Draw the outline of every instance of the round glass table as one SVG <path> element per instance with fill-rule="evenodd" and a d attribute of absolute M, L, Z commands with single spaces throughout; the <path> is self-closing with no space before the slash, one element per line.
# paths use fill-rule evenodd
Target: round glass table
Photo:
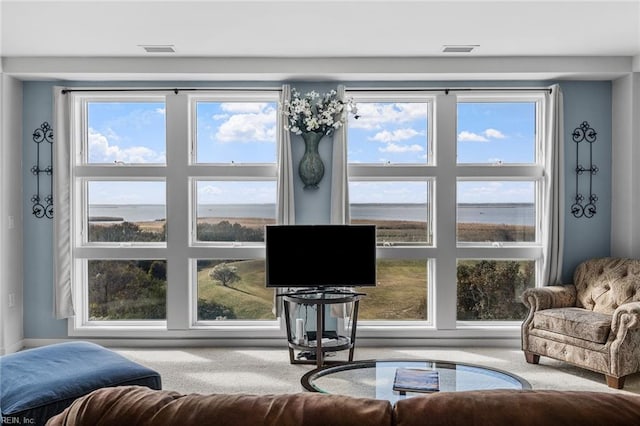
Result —
<path fill-rule="evenodd" d="M 438 371 L 439 391 L 457 391 L 499 389 L 531 389 L 531 385 L 522 378 L 504 371 L 479 365 L 433 360 L 365 360 L 339 364 L 315 369 L 305 374 L 301 380 L 302 386 L 308 391 L 388 400 L 393 403 L 398 400 L 424 394 L 420 392 L 401 392 L 393 390 L 394 380 L 398 368 L 405 368 Z"/>

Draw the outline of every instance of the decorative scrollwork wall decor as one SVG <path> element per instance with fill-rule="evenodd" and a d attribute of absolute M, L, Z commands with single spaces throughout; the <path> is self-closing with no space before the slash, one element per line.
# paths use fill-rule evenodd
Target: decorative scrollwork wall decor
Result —
<path fill-rule="evenodd" d="M 43 142 L 49 143 L 50 156 L 51 162 L 53 158 L 53 130 L 48 122 L 43 122 L 43 124 L 33 132 L 33 140 L 37 145 L 37 159 L 36 164 L 31 168 L 31 172 L 37 177 L 37 192 L 31 199 L 33 204 L 32 213 L 38 218 L 53 218 L 53 184 L 52 177 L 53 169 L 51 164 L 42 169 L 41 164 L 41 146 Z M 49 194 L 42 198 L 41 193 L 41 174 L 49 175 L 50 189 Z"/>
<path fill-rule="evenodd" d="M 574 202 L 571 207 L 571 213 L 577 218 L 583 217 L 590 218 L 594 216 L 597 210 L 595 205 L 598 199 L 595 193 L 593 193 L 593 176 L 597 174 L 599 170 L 597 166 L 593 163 L 593 143 L 595 143 L 597 138 L 597 132 L 591 127 L 586 120 L 580 126 L 575 129 L 572 134 L 572 138 L 576 145 L 576 193 Z M 585 168 L 580 163 L 580 143 L 587 141 L 589 148 L 589 167 Z M 579 185 L 580 177 L 586 172 L 588 172 L 589 182 L 589 195 L 588 200 L 586 200 L 584 195 L 580 191 Z M 582 204 L 586 201 L 588 201 L 586 204 Z"/>

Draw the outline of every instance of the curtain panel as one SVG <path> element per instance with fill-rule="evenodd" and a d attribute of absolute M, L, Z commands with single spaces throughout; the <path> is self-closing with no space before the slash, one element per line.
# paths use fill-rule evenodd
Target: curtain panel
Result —
<path fill-rule="evenodd" d="M 277 120 L 278 148 L 277 197 L 276 214 L 276 223 L 282 225 L 288 225 L 295 224 L 295 210 L 294 195 L 293 172 L 291 148 L 291 133 L 284 128 L 284 116 L 281 109 L 286 101 L 290 101 L 291 97 L 291 89 L 289 84 L 283 84 L 280 97 Z M 282 316 L 284 309 L 281 294 L 289 290 L 285 288 L 277 288 L 274 294 L 274 303 L 273 312 L 277 318 Z"/>
<path fill-rule="evenodd" d="M 278 150 L 277 199 L 276 223 L 286 225 L 295 223 L 295 209 L 294 198 L 293 175 L 291 147 L 291 137 L 290 132 L 284 129 L 284 116 L 280 107 L 277 118 Z M 282 87 L 279 103 L 281 107 L 285 101 L 289 101 L 291 96 L 291 89 L 289 85 L 285 83 Z"/>
<path fill-rule="evenodd" d="M 350 210 L 348 188 L 349 183 L 348 174 L 347 141 L 347 128 L 348 112 L 345 112 L 345 124 L 336 130 L 333 135 L 332 168 L 330 210 L 330 224 L 350 224 Z M 347 304 L 331 305 L 331 316 L 341 318 L 345 318 L 349 315 L 353 308 L 353 303 Z M 338 100 L 345 101 L 345 85 L 338 85 L 337 90 Z"/>
<path fill-rule="evenodd" d="M 543 245 L 543 274 L 542 278 L 544 285 L 557 285 L 561 283 L 564 236 L 564 139 L 563 95 L 560 86 L 556 84 L 550 87 L 551 91 L 546 96 L 545 123 L 545 162 L 548 170 L 544 182 L 545 199 L 547 202 L 543 209 L 543 226 L 546 231 L 547 238 Z"/>
<path fill-rule="evenodd" d="M 56 319 L 64 319 L 75 316 L 72 286 L 72 267 L 73 263 L 71 241 L 72 216 L 71 203 L 71 151 L 70 132 L 72 108 L 72 99 L 71 95 L 63 93 L 63 87 L 56 86 L 53 88 L 54 108 L 53 117 L 55 137 L 53 160 L 53 198 L 55 207 L 53 221 L 53 251 L 54 255 L 53 312 Z"/>
<path fill-rule="evenodd" d="M 349 210 L 348 177 L 347 138 L 347 123 L 346 123 L 335 131 L 333 137 L 332 165 L 331 192 L 330 223 L 335 224 L 348 224 L 350 220 Z M 337 88 L 338 99 L 345 102 L 345 86 L 340 84 Z M 348 112 L 345 112 L 345 121 L 348 120 Z"/>

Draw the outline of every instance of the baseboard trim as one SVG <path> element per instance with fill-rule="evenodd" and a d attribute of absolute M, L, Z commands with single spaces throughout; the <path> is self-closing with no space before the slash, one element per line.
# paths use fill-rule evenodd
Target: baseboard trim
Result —
<path fill-rule="evenodd" d="M 52 344 L 79 340 L 92 342 L 106 347 L 121 348 L 127 347 L 138 348 L 144 348 L 207 347 L 246 347 L 287 348 L 286 338 L 270 339 L 209 339 L 205 338 L 153 339 L 141 339 L 111 338 L 107 339 L 85 338 L 75 339 L 24 339 L 24 347 L 28 348 L 44 346 Z M 520 338 L 509 337 L 499 338 L 365 338 L 357 338 L 356 347 L 396 347 L 491 347 L 520 348 Z"/>
<path fill-rule="evenodd" d="M 182 338 L 169 338 L 165 339 L 151 338 L 147 339 L 135 338 L 80 338 L 52 339 L 25 339 L 25 346 L 29 348 L 34 347 L 38 347 L 58 343 L 74 341 L 85 341 L 92 342 L 107 347 L 138 347 L 142 348 L 147 347 L 151 347 L 160 348 L 165 347 L 169 348 L 178 347 L 286 347 L 286 339 L 236 339 Z"/>
<path fill-rule="evenodd" d="M 25 347 L 25 342 L 24 340 L 20 340 L 9 346 L 5 347 L 0 347 L 0 355 L 5 355 L 17 352 L 21 350 Z"/>
<path fill-rule="evenodd" d="M 436 347 L 490 347 L 513 348 L 520 348 L 521 344 L 520 338 L 507 337 L 505 338 L 399 338 L 395 339 L 383 338 L 358 338 L 355 346 L 366 347 L 419 347 L 423 348 Z"/>

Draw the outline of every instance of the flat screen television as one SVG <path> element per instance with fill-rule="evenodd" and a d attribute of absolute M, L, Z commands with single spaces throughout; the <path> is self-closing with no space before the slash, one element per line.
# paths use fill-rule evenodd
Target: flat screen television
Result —
<path fill-rule="evenodd" d="M 267 225 L 265 231 L 266 257 L 266 287 L 297 287 L 316 288 L 376 286 L 376 229 L 374 225 Z"/>

